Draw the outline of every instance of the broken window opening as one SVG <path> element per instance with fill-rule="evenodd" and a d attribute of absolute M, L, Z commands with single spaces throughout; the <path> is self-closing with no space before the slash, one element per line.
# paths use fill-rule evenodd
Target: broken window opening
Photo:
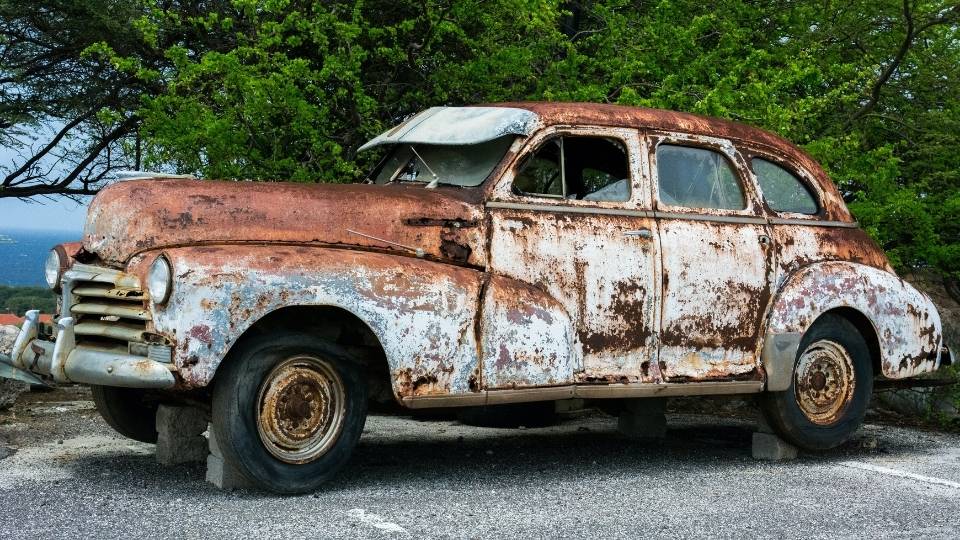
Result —
<path fill-rule="evenodd" d="M 575 200 L 623 202 L 630 199 L 630 171 L 626 148 L 620 140 L 606 137 L 572 136 L 559 136 L 548 140 L 542 144 L 522 162 L 514 179 L 513 186 L 515 193 L 528 196 Z"/>

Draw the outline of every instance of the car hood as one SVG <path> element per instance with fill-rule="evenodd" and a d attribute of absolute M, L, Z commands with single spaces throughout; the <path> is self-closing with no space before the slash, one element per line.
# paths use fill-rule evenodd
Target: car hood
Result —
<path fill-rule="evenodd" d="M 457 188 L 427 189 L 419 185 L 354 185 L 174 180 L 123 181 L 103 189 L 91 204 L 84 231 L 83 248 L 106 264 L 120 268 L 134 255 L 146 251 L 180 246 L 231 243 L 309 244 L 388 251 L 475 266 L 484 265 L 482 205 L 475 201 L 476 191 Z"/>

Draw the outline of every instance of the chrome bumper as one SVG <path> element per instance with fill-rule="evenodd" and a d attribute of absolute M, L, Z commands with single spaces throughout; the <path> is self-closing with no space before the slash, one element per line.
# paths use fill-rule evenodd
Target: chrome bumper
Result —
<path fill-rule="evenodd" d="M 37 340 L 39 311 L 27 311 L 26 318 L 9 356 L 0 353 L 0 377 L 12 378 L 36 384 L 47 384 L 39 375 L 50 377 L 57 383 L 79 383 L 105 386 L 160 389 L 174 387 L 175 381 L 172 364 L 160 362 L 146 357 L 131 355 L 121 350 L 76 344 L 74 332 L 74 320 L 70 317 L 61 318 L 56 324 L 55 341 Z"/>

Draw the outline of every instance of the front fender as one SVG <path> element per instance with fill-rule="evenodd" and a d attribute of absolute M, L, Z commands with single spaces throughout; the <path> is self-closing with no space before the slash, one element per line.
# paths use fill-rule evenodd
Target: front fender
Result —
<path fill-rule="evenodd" d="M 286 306 L 332 306 L 344 309 L 366 323 L 380 341 L 388 361 L 396 394 L 468 393 L 470 378 L 477 366 L 477 347 L 473 329 L 482 274 L 474 270 L 406 257 L 359 251 L 315 247 L 234 245 L 228 246 L 178 248 L 165 251 L 174 271 L 173 293 L 165 306 L 151 306 L 157 331 L 171 337 L 176 343 L 174 361 L 187 386 L 200 387 L 209 384 L 223 358 L 242 335 L 263 316 Z M 418 388 L 415 383 L 422 378 L 426 382 Z"/>
<path fill-rule="evenodd" d="M 905 378 L 935 370 L 939 365 L 939 355 L 942 339 L 942 327 L 938 312 L 928 297 L 892 273 L 862 264 L 836 261 L 811 264 L 797 271 L 781 287 L 770 310 L 764 348 L 763 361 L 767 374 L 769 390 L 784 390 L 788 387 L 800 337 L 820 315 L 836 308 L 851 308 L 862 314 L 870 321 L 877 335 L 882 375 L 894 379 Z"/>

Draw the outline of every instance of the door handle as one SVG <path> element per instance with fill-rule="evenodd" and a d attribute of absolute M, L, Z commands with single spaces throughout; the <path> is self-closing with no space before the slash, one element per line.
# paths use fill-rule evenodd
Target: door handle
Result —
<path fill-rule="evenodd" d="M 758 239 L 759 239 L 759 243 L 764 246 L 769 246 L 771 243 L 771 239 L 769 236 L 765 235 L 760 235 Z"/>
<path fill-rule="evenodd" d="M 652 239 L 652 230 L 645 228 L 637 230 L 632 230 L 624 231 L 623 235 L 627 237 L 635 237 L 643 239 Z"/>

